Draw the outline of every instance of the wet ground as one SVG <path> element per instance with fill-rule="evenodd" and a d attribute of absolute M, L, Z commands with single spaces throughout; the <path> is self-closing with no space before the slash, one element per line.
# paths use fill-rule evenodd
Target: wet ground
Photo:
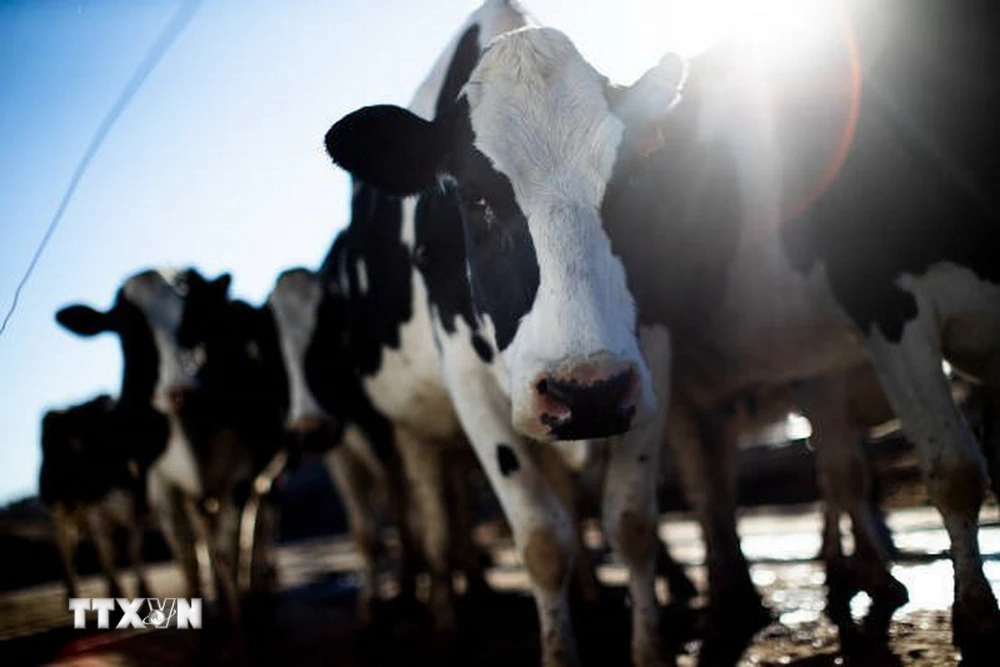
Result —
<path fill-rule="evenodd" d="M 440 665 L 449 658 L 461 665 L 529 665 L 537 663 L 537 635 L 533 604 L 525 592 L 526 579 L 507 540 L 484 527 L 477 537 L 490 545 L 495 562 L 487 577 L 498 592 L 491 597 L 459 600 L 459 631 L 452 642 L 438 640 L 421 608 L 385 602 L 380 605 L 376 627 L 366 630 L 353 618 L 356 557 L 343 539 L 313 541 L 280 547 L 279 566 L 284 589 L 275 602 L 251 608 L 244 619 L 244 636 L 207 630 L 73 631 L 61 584 L 50 584 L 0 595 L 0 664 L 119 665 L 251 664 L 256 665 Z M 844 665 L 834 627 L 822 615 L 825 591 L 823 569 L 815 558 L 820 546 L 820 518 L 814 506 L 755 511 L 741 520 L 744 550 L 752 563 L 752 577 L 779 621 L 762 632 L 745 654 L 741 665 Z M 952 597 L 952 568 L 945 556 L 948 541 L 935 512 L 927 507 L 893 510 L 888 517 L 901 553 L 892 573 L 908 587 L 911 601 L 894 615 L 889 649 L 852 657 L 851 665 L 958 665 L 958 658 L 950 643 L 949 609 Z M 576 623 L 583 662 L 589 665 L 627 665 L 628 624 L 622 590 L 626 574 L 622 567 L 609 562 L 599 567 L 600 578 L 611 588 L 602 605 L 577 612 Z M 695 524 L 687 518 L 667 515 L 661 529 L 675 557 L 685 564 L 699 588 L 704 588 L 703 550 Z M 981 542 L 988 578 L 1000 593 L 1000 533 L 996 507 L 984 509 Z M 682 645 L 679 665 L 696 664 L 697 640 L 689 633 L 696 616 L 668 612 L 663 630 Z M 180 594 L 178 572 L 170 565 L 151 568 L 152 587 L 163 596 Z M 103 597 L 103 583 L 97 578 L 87 578 L 80 595 Z M 861 595 L 853 601 L 853 610 L 860 618 L 868 601 Z M 600 536 L 595 527 L 587 536 L 589 544 L 600 550 Z"/>

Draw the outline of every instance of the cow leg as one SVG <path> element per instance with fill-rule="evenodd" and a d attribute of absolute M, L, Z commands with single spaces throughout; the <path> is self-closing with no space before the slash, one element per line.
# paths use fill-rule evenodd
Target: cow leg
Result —
<path fill-rule="evenodd" d="M 454 569 L 462 570 L 466 581 L 466 595 L 477 596 L 489 595 L 491 590 L 486 582 L 484 570 L 480 561 L 480 553 L 473 540 L 473 506 L 469 488 L 469 475 L 474 466 L 473 462 L 455 457 L 446 466 L 444 472 L 447 476 L 449 517 L 449 524 L 452 528 L 452 552 L 451 559 Z"/>
<path fill-rule="evenodd" d="M 1000 649 L 1000 614 L 995 597 L 983 572 L 978 540 L 978 517 L 988 481 L 986 460 L 968 425 L 952 399 L 949 383 L 941 370 L 942 362 L 938 341 L 930 317 L 931 307 L 925 301 L 919 304 L 919 318 L 904 325 L 900 341 L 889 341 L 878 331 L 865 340 L 887 398 L 901 420 L 904 432 L 917 449 L 930 497 L 941 513 L 950 538 L 955 575 L 955 601 L 952 609 L 954 641 L 971 665 L 993 660 Z"/>
<path fill-rule="evenodd" d="M 108 583 L 109 597 L 119 598 L 125 596 L 116 568 L 113 535 L 113 527 L 106 519 L 98 503 L 83 510 L 84 520 L 96 551 L 100 568 Z"/>
<path fill-rule="evenodd" d="M 141 499 L 134 499 L 133 505 L 132 518 L 128 526 L 128 551 L 130 563 L 136 578 L 138 590 L 138 597 L 148 598 L 152 597 L 152 590 L 149 585 L 145 564 L 142 554 L 144 535 L 148 520 L 148 516 Z"/>
<path fill-rule="evenodd" d="M 585 604 L 597 604 L 601 595 L 601 589 L 592 560 L 583 540 L 579 514 L 579 490 L 573 473 L 560 454 L 553 447 L 541 447 L 535 454 L 537 463 L 557 496 L 573 517 L 575 547 L 576 551 L 574 573 L 571 583 L 573 590 Z"/>
<path fill-rule="evenodd" d="M 412 497 L 420 514 L 422 546 L 429 570 L 431 582 L 429 603 L 437 630 L 447 634 L 455 630 L 454 604 L 450 560 L 450 537 L 449 514 L 444 495 L 443 465 L 440 444 L 428 442 L 413 435 L 405 428 L 397 426 L 395 430 L 395 440 L 402 459 Z"/>
<path fill-rule="evenodd" d="M 673 558 L 667 546 L 662 540 L 658 540 L 656 561 L 657 575 L 662 577 L 666 580 L 670 605 L 686 605 L 698 595 L 698 591 L 682 565 Z"/>
<path fill-rule="evenodd" d="M 204 590 L 202 579 L 200 575 L 199 558 L 194 536 L 187 519 L 179 492 L 169 486 L 159 474 L 151 473 L 149 477 L 148 490 L 150 507 L 156 518 L 162 534 L 180 568 L 185 581 L 187 597 L 191 598 L 202 597 Z"/>
<path fill-rule="evenodd" d="M 1000 388 L 984 388 L 982 421 L 983 443 L 984 450 L 987 460 L 992 489 L 999 503 L 1000 501 Z"/>
<path fill-rule="evenodd" d="M 750 578 L 748 564 L 741 549 L 736 523 L 736 477 L 735 472 L 737 439 L 734 418 L 718 415 L 712 419 L 674 393 L 670 406 L 667 427 L 667 440 L 678 468 L 683 490 L 687 500 L 694 509 L 702 527 L 705 543 L 709 585 L 709 608 L 700 660 L 702 664 L 733 664 L 756 632 L 770 623 L 771 618 Z"/>
<path fill-rule="evenodd" d="M 370 497 L 366 490 L 365 476 L 358 464 L 352 451 L 342 444 L 329 452 L 324 461 L 331 478 L 340 494 L 346 512 L 351 535 L 362 562 L 363 574 L 362 588 L 359 594 L 357 610 L 359 620 L 363 623 L 368 623 L 371 618 L 371 607 L 375 594 L 375 580 L 376 576 L 375 557 L 377 534 L 373 509 L 368 501 Z"/>
<path fill-rule="evenodd" d="M 207 574 L 214 583 L 216 594 L 233 623 L 238 623 L 240 619 L 239 592 L 236 577 L 239 548 L 239 530 L 241 510 L 230 492 L 219 499 L 219 506 L 214 517 L 208 517 L 200 509 L 194 498 L 184 497 L 184 508 L 199 545 L 204 545 L 207 555 Z"/>
<path fill-rule="evenodd" d="M 605 532 L 612 547 L 629 569 L 629 589 L 632 613 L 631 654 L 634 667 L 646 667 L 666 665 L 659 632 L 659 606 L 655 591 L 658 511 L 656 489 L 669 389 L 670 360 L 669 339 L 664 329 L 643 329 L 641 340 L 644 356 L 654 376 L 654 387 L 661 406 L 650 419 L 612 441 L 603 495 L 602 516 Z"/>
<path fill-rule="evenodd" d="M 461 422 L 511 526 L 515 543 L 526 569 L 539 616 L 542 665 L 546 667 L 567 667 L 579 664 L 570 617 L 567 591 L 575 553 L 575 530 L 570 513 L 559 499 L 532 456 L 531 450 L 543 445 L 529 443 L 515 432 L 510 422 L 510 406 L 487 369 L 470 350 L 457 349 L 458 345 L 445 344 L 443 362 L 446 380 Z"/>
<path fill-rule="evenodd" d="M 74 562 L 76 550 L 79 541 L 78 530 L 71 513 L 63 503 L 57 502 L 52 505 L 51 509 L 54 531 L 54 535 L 61 562 L 63 566 L 68 598 L 74 598 L 79 596 L 79 584 L 77 571 Z"/>
<path fill-rule="evenodd" d="M 889 572 L 889 546 L 885 544 L 880 524 L 881 518 L 872 501 L 872 475 L 862 444 L 862 434 L 848 423 L 848 398 L 843 376 L 835 376 L 812 381 L 798 391 L 799 402 L 813 429 L 813 441 L 817 448 L 819 483 L 827 514 L 824 547 L 827 570 L 828 594 L 828 614 L 840 630 L 841 642 L 846 648 L 857 638 L 849 606 L 850 601 L 860 588 L 869 593 L 873 601 L 866 625 L 873 639 L 887 640 L 888 626 L 893 612 L 909 600 L 905 588 Z M 843 554 L 840 543 L 839 519 L 844 512 L 850 515 L 856 544 L 853 562 L 849 564 Z"/>

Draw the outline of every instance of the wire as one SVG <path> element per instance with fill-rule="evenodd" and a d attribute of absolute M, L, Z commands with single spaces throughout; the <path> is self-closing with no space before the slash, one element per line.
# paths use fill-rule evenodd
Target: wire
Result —
<path fill-rule="evenodd" d="M 3 335 L 18 305 L 20 297 L 47 245 L 59 225 L 68 206 L 83 176 L 115 124 L 134 96 L 188 24 L 202 0 L 186 0 L 177 10 L 170 22 L 150 48 L 120 94 L 103 119 L 75 170 L 57 209 L 15 290 L 12 301 L 0 326 L 0 335 Z"/>

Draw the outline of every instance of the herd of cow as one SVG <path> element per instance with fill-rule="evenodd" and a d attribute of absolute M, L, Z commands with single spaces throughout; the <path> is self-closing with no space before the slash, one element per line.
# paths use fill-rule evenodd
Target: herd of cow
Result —
<path fill-rule="evenodd" d="M 1000 612 L 983 570 L 977 536 L 979 511 L 989 485 L 1000 490 L 1000 132 L 1000 17 L 988 1 L 833 2 L 811 57 L 763 64 L 729 45 L 688 61 L 669 55 L 629 88 L 612 84 L 557 29 L 534 27 L 514 1 L 485 0 L 442 54 L 408 109 L 385 105 L 362 108 L 335 123 L 324 139 L 329 156 L 355 177 L 350 219 L 319 268 L 283 272 L 264 306 L 231 300 L 227 274 L 210 281 L 195 271 L 143 271 L 126 280 L 108 311 L 75 304 L 56 313 L 60 325 L 81 336 L 112 332 L 120 338 L 124 364 L 121 393 L 45 415 L 41 493 L 53 512 L 73 596 L 72 524 L 91 532 L 115 595 L 120 595 L 105 524 L 116 514 L 133 527 L 131 547 L 141 583 L 141 528 L 149 517 L 159 522 L 195 596 L 215 586 L 219 603 L 237 612 L 241 595 L 273 588 L 271 481 L 295 452 L 326 452 L 367 572 L 361 613 L 371 600 L 379 521 L 386 516 L 400 527 L 400 590 L 411 593 L 415 562 L 425 563 L 431 579 L 429 605 L 439 630 L 454 627 L 452 572 L 463 569 L 472 585 L 487 585 L 466 552 L 469 519 L 450 501 L 451 467 L 471 445 L 508 520 L 537 605 L 544 666 L 578 664 L 566 591 L 584 557 L 571 503 L 572 481 L 562 461 L 589 442 L 604 462 L 601 515 L 605 538 L 629 571 L 633 664 L 664 665 L 655 582 L 658 556 L 656 488 L 663 446 L 674 458 L 706 542 L 709 602 L 701 662 L 733 661 L 723 646 L 738 645 L 770 620 L 748 573 L 736 529 L 734 450 L 737 440 L 794 408 L 811 421 L 827 521 L 824 544 L 831 614 L 845 644 L 861 637 L 886 638 L 891 616 L 908 596 L 889 571 L 890 542 L 868 491 L 871 480 L 859 443 L 870 427 L 896 417 L 917 450 L 929 493 L 948 530 L 955 575 L 953 639 L 971 665 L 991 661 L 1000 647 Z M 987 404 L 981 432 L 975 435 L 954 403 L 943 360 L 980 388 Z M 861 627 L 852 620 L 848 601 L 861 589 L 874 601 Z M 850 556 L 841 549 L 840 517 L 849 514 L 857 548 Z M 385 508 L 372 506 L 371 482 L 385 489 Z M 411 507 L 419 509 L 420 530 L 412 530 Z"/>

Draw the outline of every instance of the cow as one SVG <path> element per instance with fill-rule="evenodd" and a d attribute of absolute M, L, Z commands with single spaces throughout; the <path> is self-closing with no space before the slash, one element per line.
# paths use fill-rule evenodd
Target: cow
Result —
<path fill-rule="evenodd" d="M 68 598 L 78 597 L 79 590 L 74 558 L 80 535 L 88 535 L 93 542 L 101 570 L 107 581 L 109 597 L 126 597 L 115 564 L 113 530 L 120 525 L 128 529 L 128 554 L 137 579 L 139 597 L 151 596 L 142 558 L 143 531 L 148 519 L 145 492 L 145 472 L 156 456 L 166 448 L 167 434 L 166 420 L 151 408 L 126 410 L 108 395 L 101 395 L 85 402 L 62 409 L 47 410 L 41 422 L 42 462 L 39 481 L 39 496 L 52 514 L 55 539 L 63 566 Z"/>
<path fill-rule="evenodd" d="M 209 281 L 193 268 L 183 272 L 184 303 L 175 337 L 181 356 L 196 357 L 198 365 L 193 388 L 180 387 L 181 395 L 173 400 L 186 435 L 196 445 L 199 473 L 208 496 L 220 500 L 219 510 L 210 517 L 222 542 L 218 548 L 221 555 L 235 554 L 232 561 L 237 589 L 264 595 L 274 590 L 277 575 L 273 558 L 273 542 L 277 528 L 277 510 L 268 491 L 288 460 L 284 419 L 288 402 L 288 389 L 278 343 L 276 324 L 271 309 L 229 299 L 230 274 L 224 273 Z"/>
<path fill-rule="evenodd" d="M 986 443 L 986 458 L 953 401 L 941 358 L 995 389 L 1000 346 L 1000 277 L 994 257 L 1000 248 L 995 133 L 999 98 L 996 15 L 982 3 L 886 2 L 875 8 L 849 2 L 831 5 L 829 15 L 817 20 L 816 52 L 768 65 L 742 51 L 712 53 L 691 63 L 681 96 L 655 122 L 638 121 L 607 185 L 602 211 L 614 251 L 624 260 L 643 319 L 670 324 L 676 345 L 674 407 L 695 415 L 685 437 L 692 451 L 719 451 L 705 462 L 717 469 L 729 459 L 730 440 L 712 424 L 729 398 L 746 387 L 795 381 L 870 363 L 907 438 L 916 446 L 932 500 L 940 510 L 951 539 L 955 567 L 954 640 L 973 665 L 994 656 L 1000 623 L 995 597 L 983 575 L 976 534 L 978 513 L 996 454 L 996 443 Z M 709 560 L 730 577 L 713 583 L 714 611 L 753 609 L 754 592 L 742 564 L 734 523 L 723 520 L 708 531 Z M 719 622 L 712 639 L 731 634 L 732 624 Z M 725 493 L 707 502 L 717 508 L 733 502 Z M 814 413 L 834 403 L 829 395 L 810 407 Z M 671 430 L 685 422 L 670 416 Z"/>
<path fill-rule="evenodd" d="M 371 400 L 399 429 L 420 431 L 431 442 L 455 438 L 461 426 L 486 473 L 509 522 L 538 607 L 544 665 L 577 664 L 566 593 L 577 541 L 574 520 L 537 463 L 540 442 L 614 437 L 655 417 L 656 399 L 649 370 L 640 349 L 636 313 L 622 264 L 612 255 L 599 216 L 603 182 L 609 177 L 622 127 L 603 99 L 604 80 L 585 63 L 556 67 L 564 46 L 547 39 L 549 31 L 522 28 L 529 22 L 516 3 L 491 0 L 476 11 L 434 67 L 408 110 L 387 106 L 367 107 L 336 122 L 324 139 L 332 160 L 355 175 L 351 222 L 328 259 L 353 316 L 349 337 L 358 373 Z M 609 488 L 628 482 L 634 493 L 606 495 L 605 531 L 632 572 L 633 626 L 632 651 L 637 664 L 658 664 L 662 658 L 653 585 L 656 535 L 655 483 L 660 442 L 628 437 L 611 449 Z M 522 141 L 524 150 L 514 155 L 502 144 Z M 561 122 L 571 108 L 574 122 Z M 592 141 L 594 131 L 608 142 Z"/>
<path fill-rule="evenodd" d="M 867 27 L 841 43 L 850 47 L 839 72 L 830 59 L 789 59 L 791 67 L 816 66 L 797 81 L 831 84 L 788 115 L 751 134 L 758 146 L 741 163 L 722 139 L 727 129 L 753 127 L 766 89 L 760 79 L 737 73 L 738 92 L 728 96 L 692 65 L 683 95 L 675 94 L 685 68 L 670 56 L 628 88 L 610 85 L 557 30 L 526 28 L 496 37 L 434 116 L 387 106 L 366 107 L 340 120 L 327 135 L 327 152 L 360 181 L 401 196 L 434 190 L 453 194 L 451 227 L 437 214 L 432 227 L 467 252 L 448 263 L 434 244 L 416 242 L 418 264 L 450 292 L 467 285 L 473 307 L 468 314 L 430 295 L 446 381 L 452 382 L 456 408 L 512 522 L 540 604 L 546 664 L 572 663 L 567 618 L 556 594 L 563 570 L 536 568 L 537 536 L 560 524 L 544 498 L 531 498 L 530 521 L 522 493 L 491 459 L 487 443 L 603 435 L 627 426 L 634 409 L 648 386 L 648 370 L 611 324 L 629 323 L 634 337 L 633 303 L 642 322 L 666 324 L 673 334 L 674 379 L 668 428 L 671 441 L 686 441 L 724 478 L 731 445 L 721 425 L 726 403 L 741 389 L 811 377 L 871 362 L 906 435 L 918 449 L 931 493 L 949 531 L 956 574 L 954 638 L 970 662 L 993 656 L 1000 620 L 976 543 L 976 519 L 988 480 L 987 461 L 955 406 L 941 369 L 942 353 L 964 371 L 996 387 L 998 288 L 995 137 L 995 20 L 983 6 L 926 3 L 885 3 L 867 13 L 850 3 L 817 24 L 840 36 L 846 21 Z M 748 579 L 734 524 L 710 527 L 706 535 L 713 580 L 706 663 L 743 615 L 760 620 L 759 597 Z M 537 367 L 565 354 L 573 373 L 582 371 L 574 350 L 600 360 L 600 392 L 570 395 L 564 390 L 583 387 Z M 456 341 L 481 349 L 482 357 L 455 358 Z M 593 406 L 591 424 L 575 421 L 573 406 Z M 782 174 L 787 176 L 786 202 L 773 196 Z M 881 29 L 895 31 L 878 45 L 868 41 Z M 716 506 L 733 505 L 731 496 L 711 499 Z"/>
<path fill-rule="evenodd" d="M 205 344 L 192 351 L 183 349 L 178 342 L 189 284 L 204 289 L 206 281 L 192 271 L 146 270 L 129 277 L 118 291 L 113 306 L 103 312 L 79 303 L 60 309 L 55 318 L 65 329 L 85 337 L 111 331 L 119 337 L 124 363 L 119 405 L 153 409 L 165 416 L 168 426 L 167 446 L 151 463 L 146 478 L 148 502 L 174 555 L 183 570 L 190 598 L 218 593 L 231 618 L 239 616 L 235 574 L 238 522 L 236 505 L 247 496 L 264 457 L 264 442 L 281 436 L 281 408 L 271 404 L 272 388 L 256 380 L 269 377 L 266 370 L 257 369 L 252 358 L 256 343 L 221 353 Z M 231 393 L 226 383 L 246 381 L 240 393 Z M 211 572 L 202 572 L 199 562 L 209 564 Z M 250 369 L 250 377 L 231 373 Z"/>
<path fill-rule="evenodd" d="M 289 385 L 290 403 L 286 426 L 310 451 L 328 451 L 328 466 L 347 507 L 350 527 L 366 576 L 359 600 L 360 617 L 367 620 L 373 593 L 376 537 L 375 513 L 356 473 L 361 466 L 386 491 L 401 541 L 401 594 L 412 595 L 417 550 L 411 534 L 416 526 L 408 526 L 408 518 L 419 520 L 429 554 L 448 552 L 447 569 L 464 571 L 469 593 L 482 593 L 487 589 L 472 541 L 466 495 L 460 487 L 465 485 L 462 449 L 441 453 L 435 448 L 413 447 L 411 440 L 396 444 L 391 423 L 372 406 L 358 378 L 346 339 L 349 313 L 337 283 L 324 280 L 323 273 L 295 267 L 280 273 L 267 302 L 275 317 Z M 453 612 L 437 601 L 436 622 L 449 625 Z M 410 499 L 418 505 L 416 514 L 408 510 Z"/>

